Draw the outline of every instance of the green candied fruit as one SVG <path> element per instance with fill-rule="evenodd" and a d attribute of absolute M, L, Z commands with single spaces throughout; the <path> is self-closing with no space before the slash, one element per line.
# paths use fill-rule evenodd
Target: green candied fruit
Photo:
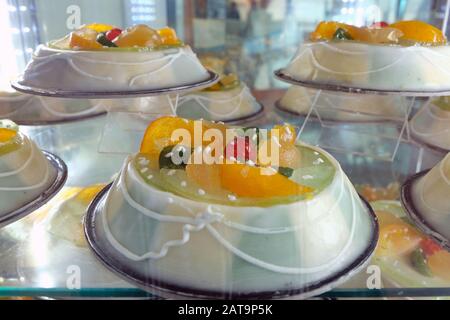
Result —
<path fill-rule="evenodd" d="M 427 258 L 424 252 L 420 247 L 412 252 L 410 257 L 411 261 L 412 264 L 416 271 L 417 271 L 421 274 L 428 277 L 432 277 L 432 273 L 428 265 L 428 263 Z"/>
<path fill-rule="evenodd" d="M 433 102 L 434 104 L 435 105 L 441 109 L 441 110 L 446 111 L 450 111 L 450 96 L 443 96 L 445 97 L 440 97 Z"/>
<path fill-rule="evenodd" d="M 333 36 L 333 39 L 336 40 L 354 40 L 352 36 L 351 36 L 349 32 L 348 32 L 342 28 L 338 28 Z"/>

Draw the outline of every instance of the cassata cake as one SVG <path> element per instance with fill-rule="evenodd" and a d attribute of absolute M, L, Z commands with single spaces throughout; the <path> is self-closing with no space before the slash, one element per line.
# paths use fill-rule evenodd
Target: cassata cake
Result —
<path fill-rule="evenodd" d="M 210 74 L 201 64 L 189 46 L 185 45 L 177 36 L 173 29 L 167 28 L 156 30 L 146 25 L 137 25 L 124 30 L 119 29 L 113 26 L 100 24 L 90 24 L 72 32 L 67 36 L 59 40 L 52 41 L 45 45 L 39 46 L 17 83 L 20 87 L 28 87 L 45 90 L 56 90 L 68 92 L 123 92 L 143 90 L 160 89 L 190 85 L 206 81 L 210 78 Z"/>
<path fill-rule="evenodd" d="M 437 237 L 445 244 L 447 248 L 450 248 L 450 203 L 449 199 L 450 191 L 450 152 L 442 161 L 428 172 L 424 173 L 418 175 L 408 183 L 403 186 L 403 196 L 402 201 L 410 216 L 416 221 L 420 221 L 419 227 L 430 229 L 426 231 L 439 235 Z"/>
<path fill-rule="evenodd" d="M 424 288 L 448 287 L 450 283 L 450 253 L 441 247 L 432 239 L 428 237 L 417 229 L 412 221 L 408 219 L 399 201 L 378 201 L 371 204 L 377 215 L 380 228 L 380 233 L 378 245 L 372 263 L 380 266 L 382 270 L 382 275 L 384 279 L 384 284 L 389 283 L 397 287 L 404 287 L 411 288 L 415 287 Z"/>
<path fill-rule="evenodd" d="M 297 86 L 291 86 L 277 103 L 277 105 L 281 110 L 303 115 L 308 114 L 314 101 L 316 101 L 315 110 L 312 115 L 317 116 L 325 120 L 346 121 L 378 121 L 385 120 L 400 121 L 405 120 L 408 110 L 408 100 L 404 97 L 399 96 L 377 95 L 363 95 L 323 91 L 322 90 L 316 100 L 315 99 L 319 91 Z"/>
<path fill-rule="evenodd" d="M 214 122 L 188 120 L 175 117 L 163 117 L 152 122 L 145 133 L 139 153 L 129 157 L 109 190 L 91 204 L 85 225 L 87 235 L 91 245 L 103 261 L 114 270 L 142 285 L 147 285 L 167 295 L 226 298 L 235 297 L 279 297 L 294 294 L 304 297 L 328 290 L 350 276 L 367 261 L 375 247 L 377 236 L 377 225 L 370 207 L 363 202 L 335 159 L 322 149 L 296 143 L 295 129 L 289 125 L 277 125 L 268 133 L 256 128 L 245 131 Z M 181 140 L 173 134 L 179 130 L 194 133 Z M 208 137 L 214 135 L 227 137 L 213 146 Z M 197 145 L 199 128 L 204 132 L 204 141 Z M 267 162 L 263 153 L 270 148 L 271 161 Z"/>
<path fill-rule="evenodd" d="M 295 81 L 323 85 L 330 85 L 357 89 L 393 91 L 430 92 L 442 92 L 450 90 L 450 48 L 445 37 L 440 30 L 433 26 L 420 21 L 400 21 L 392 24 L 382 23 L 377 23 L 369 27 L 359 27 L 331 21 L 320 23 L 311 35 L 309 40 L 300 46 L 294 57 L 287 67 L 281 70 L 282 75 Z"/>
<path fill-rule="evenodd" d="M 450 97 L 445 96 L 445 97 L 434 98 L 432 99 L 420 109 L 410 122 L 411 133 L 414 139 L 430 146 L 446 151 L 450 151 Z"/>
<path fill-rule="evenodd" d="M 179 98 L 176 114 L 181 117 L 192 119 L 201 119 L 217 121 L 226 121 L 241 120 L 255 115 L 262 110 L 262 106 L 258 103 L 245 83 L 241 82 L 236 74 L 228 74 L 222 76 L 219 82 L 212 86 L 197 92 L 191 92 L 183 95 Z"/>
<path fill-rule="evenodd" d="M 54 183 L 57 176 L 57 172 L 55 168 L 44 155 L 34 142 L 25 135 L 19 132 L 19 128 L 16 124 L 9 120 L 0 120 L 0 202 L 2 205 L 0 209 L 0 216 L 12 213 L 36 199 Z"/>

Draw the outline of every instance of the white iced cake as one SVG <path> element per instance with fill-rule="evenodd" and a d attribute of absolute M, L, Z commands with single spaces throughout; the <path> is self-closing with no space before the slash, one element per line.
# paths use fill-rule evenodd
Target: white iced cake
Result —
<path fill-rule="evenodd" d="M 366 28 L 360 28 L 335 22 L 322 22 L 311 35 L 310 40 L 301 45 L 293 59 L 283 71 L 285 75 L 299 81 L 327 84 L 374 90 L 401 91 L 415 91 L 426 92 L 450 90 L 450 48 L 445 37 L 439 29 L 419 21 L 401 21 L 393 24 L 379 24 Z"/>
<path fill-rule="evenodd" d="M 316 101 L 317 90 L 296 86 L 291 86 L 284 95 L 278 102 L 278 106 L 280 109 L 302 115 L 307 115 L 315 101 L 313 115 L 317 115 L 326 120 L 347 121 L 377 121 L 384 120 L 401 121 L 406 119 L 408 108 L 408 101 L 405 97 L 395 96 L 371 95 L 350 94 L 334 92 L 321 91 Z"/>
<path fill-rule="evenodd" d="M 230 121 L 242 119 L 250 117 L 260 112 L 262 107 L 253 96 L 246 84 L 240 81 L 237 76 L 233 74 L 223 76 L 219 82 L 213 86 L 198 92 L 192 92 L 181 96 L 178 102 L 176 113 L 178 116 L 191 119 L 201 119 L 217 121 Z"/>
<path fill-rule="evenodd" d="M 437 98 L 431 99 L 429 103 L 424 105 L 413 118 L 410 123 L 410 127 L 412 136 L 421 142 L 445 150 L 450 151 L 450 97 L 441 97 Z"/>
<path fill-rule="evenodd" d="M 96 224 L 100 238 L 115 252 L 116 256 L 133 274 L 139 274 L 151 279 L 150 285 L 183 293 L 214 296 L 271 294 L 276 295 L 288 294 L 292 290 L 317 290 L 321 285 L 342 281 L 343 272 L 352 275 L 350 265 L 370 255 L 370 244 L 376 237 L 369 207 L 365 205 L 335 159 L 319 148 L 296 144 L 294 129 L 288 125 L 273 127 L 281 134 L 270 133 L 270 139 L 266 140 L 245 134 L 229 139 L 218 159 L 228 159 L 231 163 L 213 164 L 196 164 L 195 156 L 201 154 L 198 148 L 189 153 L 187 145 L 183 150 L 183 158 L 187 154 L 191 161 L 184 165 L 176 162 L 172 156 L 180 151 L 173 146 L 170 137 L 174 129 L 194 130 L 195 122 L 173 117 L 164 117 L 153 122 L 147 130 L 139 153 L 127 159 L 118 177 L 107 194 Z M 262 165 L 259 155 L 269 140 L 277 140 L 279 147 L 279 162 L 276 167 Z M 203 121 L 201 125 L 204 131 L 211 129 L 217 133 L 228 128 L 222 125 Z M 245 140 L 245 148 L 240 150 L 239 143 Z M 259 160 L 251 160 L 256 151 Z M 203 146 L 206 153 L 210 146 Z"/>
<path fill-rule="evenodd" d="M 6 120 L 0 120 L 0 203 L 2 204 L 0 210 L 0 215 L 7 214 L 19 209 L 37 198 L 54 183 L 56 176 L 56 170 L 50 163 L 39 148 L 26 136 L 18 131 L 18 127 L 12 121 Z"/>
<path fill-rule="evenodd" d="M 123 30 L 107 25 L 91 24 L 73 32 L 64 38 L 39 46 L 25 70 L 19 81 L 19 85 L 48 90 L 57 90 L 81 92 L 123 92 L 141 90 L 159 89 L 194 84 L 209 79 L 209 73 L 201 64 L 189 46 L 182 43 L 177 37 L 174 31 L 169 28 L 155 30 L 145 25 L 139 25 Z"/>
<path fill-rule="evenodd" d="M 450 203 L 449 199 L 450 191 L 450 152 L 441 162 L 424 176 L 417 181 L 412 188 L 412 197 L 413 205 L 423 219 L 426 219 L 428 224 L 434 228 L 435 230 L 448 239 L 450 239 Z"/>

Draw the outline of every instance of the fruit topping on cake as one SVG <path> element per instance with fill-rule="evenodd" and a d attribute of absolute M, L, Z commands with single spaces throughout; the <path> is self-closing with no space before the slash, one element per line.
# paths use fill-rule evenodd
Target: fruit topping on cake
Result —
<path fill-rule="evenodd" d="M 236 88 L 240 85 L 240 81 L 237 75 L 232 73 L 229 74 L 221 76 L 219 81 L 215 84 L 212 86 L 205 89 L 203 90 L 206 91 L 221 91 L 230 90 Z"/>
<path fill-rule="evenodd" d="M 316 190 L 313 186 L 308 186 L 293 178 L 296 170 L 302 166 L 303 155 L 295 142 L 295 128 L 290 125 L 275 126 L 268 134 L 264 129 L 228 127 L 215 122 L 188 120 L 176 117 L 162 117 L 152 122 L 146 130 L 136 162 L 142 177 L 146 180 L 162 188 L 168 189 L 191 198 L 222 202 L 237 201 L 242 198 L 247 199 L 259 199 L 264 202 L 273 199 L 281 203 L 285 200 L 304 199 L 313 196 Z M 308 159 L 308 168 L 311 168 L 313 160 Z M 323 165 L 324 160 L 314 162 L 318 165 Z"/>
<path fill-rule="evenodd" d="M 397 261 L 403 261 L 419 274 L 426 277 L 433 278 L 439 278 L 445 281 L 450 281 L 449 271 L 450 269 L 450 252 L 445 250 L 433 240 L 420 233 L 410 222 L 406 216 L 399 217 L 390 212 L 379 210 L 376 212 L 380 226 L 380 235 L 379 242 L 377 246 L 376 255 L 379 258 L 393 258 Z"/>
<path fill-rule="evenodd" d="M 110 48 L 129 50 L 152 50 L 165 49 L 173 47 L 179 47 L 183 45 L 182 41 L 178 39 L 175 30 L 168 27 L 160 29 L 155 29 L 143 24 L 133 26 L 124 30 L 111 25 L 101 24 L 94 23 L 94 24 L 85 25 L 78 29 L 72 32 L 66 37 L 60 40 L 53 42 L 52 46 L 60 49 L 83 50 L 106 50 Z"/>
<path fill-rule="evenodd" d="M 359 27 L 347 24 L 332 21 L 319 23 L 314 32 L 310 36 L 311 41 L 356 41 L 375 44 L 389 44 L 412 45 L 418 44 L 423 45 L 443 45 L 447 43 L 447 39 L 440 30 L 433 26 L 423 22 L 414 20 L 415 21 L 401 21 L 391 24 L 385 22 L 381 22 L 373 24 L 369 27 Z"/>
<path fill-rule="evenodd" d="M 10 120 L 0 120 L 0 155 L 11 152 L 15 150 L 21 146 L 23 141 L 19 132 L 19 126 Z"/>
<path fill-rule="evenodd" d="M 0 144 L 7 143 L 9 142 L 17 136 L 18 132 L 18 126 L 13 122 L 9 120 L 0 120 Z"/>

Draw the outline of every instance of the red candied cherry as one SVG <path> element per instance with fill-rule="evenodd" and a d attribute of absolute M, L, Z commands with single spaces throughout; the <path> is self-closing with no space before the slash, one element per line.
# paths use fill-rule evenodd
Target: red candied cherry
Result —
<path fill-rule="evenodd" d="M 122 32 L 122 30 L 118 28 L 114 28 L 106 33 L 106 38 L 111 41 L 112 41 L 118 37 Z"/>
<path fill-rule="evenodd" d="M 250 137 L 247 136 L 243 137 L 235 137 L 226 147 L 225 154 L 227 159 L 237 160 L 246 162 L 250 160 L 256 163 L 257 153 L 257 149 L 256 145 L 251 142 Z"/>
<path fill-rule="evenodd" d="M 426 256 L 431 256 L 437 252 L 443 249 L 434 241 L 428 238 L 421 241 L 420 246 L 424 252 Z"/>
<path fill-rule="evenodd" d="M 386 22 L 382 21 L 380 22 L 376 22 L 371 25 L 370 28 L 384 28 L 389 26 L 390 25 Z"/>

